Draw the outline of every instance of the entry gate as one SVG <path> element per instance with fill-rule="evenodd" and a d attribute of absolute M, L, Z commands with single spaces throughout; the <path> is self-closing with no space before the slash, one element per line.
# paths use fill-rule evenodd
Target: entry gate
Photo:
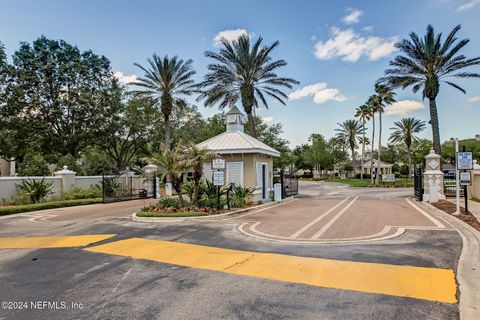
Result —
<path fill-rule="evenodd" d="M 423 201 L 423 195 L 424 191 L 423 184 L 423 170 L 420 166 L 419 168 L 415 167 L 414 170 L 414 194 L 417 201 Z"/>
<path fill-rule="evenodd" d="M 280 176 L 282 188 L 282 199 L 291 196 L 298 195 L 298 171 L 296 170 L 292 172 L 286 173 L 285 173 L 283 169 L 282 169 L 280 173 Z"/>
<path fill-rule="evenodd" d="M 107 203 L 130 200 L 151 198 L 156 196 L 156 178 L 154 175 L 153 177 L 144 175 L 134 175 L 130 172 L 125 172 L 114 175 L 102 176 L 102 180 L 99 186 L 102 192 L 103 203 Z"/>

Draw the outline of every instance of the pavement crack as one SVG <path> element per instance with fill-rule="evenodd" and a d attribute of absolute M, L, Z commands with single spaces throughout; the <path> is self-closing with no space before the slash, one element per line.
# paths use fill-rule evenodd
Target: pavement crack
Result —
<path fill-rule="evenodd" d="M 254 254 L 251 254 L 251 255 L 241 261 L 235 263 L 223 269 L 225 271 L 230 269 L 236 266 L 241 265 L 252 259 L 254 256 Z"/>

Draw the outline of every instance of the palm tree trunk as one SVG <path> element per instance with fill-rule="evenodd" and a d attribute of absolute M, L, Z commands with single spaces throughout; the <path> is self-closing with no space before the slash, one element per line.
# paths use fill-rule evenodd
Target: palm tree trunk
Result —
<path fill-rule="evenodd" d="M 409 170 L 408 174 L 408 178 L 410 178 L 412 172 L 411 168 L 412 170 L 411 155 L 411 150 L 409 146 L 407 148 L 408 162 L 408 166 Z"/>
<path fill-rule="evenodd" d="M 373 114 L 372 117 L 372 139 L 371 144 L 372 148 L 371 153 L 371 163 L 370 167 L 371 183 L 373 183 L 373 168 L 374 150 L 375 132 L 375 118 L 374 120 L 375 114 Z"/>
<path fill-rule="evenodd" d="M 257 133 L 256 128 L 255 119 L 251 111 L 247 115 L 248 121 L 249 133 L 252 137 L 257 138 Z"/>
<path fill-rule="evenodd" d="M 379 112 L 379 146 L 378 150 L 377 169 L 377 173 L 375 179 L 375 185 L 378 185 L 379 183 L 380 166 L 381 152 L 381 147 L 382 129 L 382 119 L 381 112 Z"/>
<path fill-rule="evenodd" d="M 362 122 L 363 126 L 362 150 L 361 163 L 361 180 L 363 180 L 364 166 L 364 162 L 365 144 L 365 120 L 364 118 Z"/>
<path fill-rule="evenodd" d="M 435 152 L 437 155 L 441 155 L 441 145 L 440 141 L 439 124 L 437 108 L 435 98 L 429 98 L 429 105 L 431 122 L 433 138 L 433 148 Z"/>

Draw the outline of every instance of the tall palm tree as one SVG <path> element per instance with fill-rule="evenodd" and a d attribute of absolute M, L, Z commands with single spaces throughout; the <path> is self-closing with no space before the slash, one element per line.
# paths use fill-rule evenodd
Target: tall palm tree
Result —
<path fill-rule="evenodd" d="M 375 90 L 378 101 L 376 113 L 377 111 L 379 115 L 379 137 L 377 167 L 377 173 L 375 177 L 375 184 L 378 185 L 379 183 L 380 163 L 381 159 L 382 137 L 382 115 L 386 106 L 397 101 L 394 98 L 395 94 L 390 88 L 384 85 L 380 84 L 375 84 Z"/>
<path fill-rule="evenodd" d="M 221 40 L 223 47 L 219 53 L 207 51 L 204 56 L 214 59 L 214 63 L 208 65 L 209 72 L 205 75 L 204 81 L 199 86 L 204 90 L 197 100 L 205 100 L 204 105 L 209 106 L 219 103 L 219 108 L 223 108 L 233 106 L 240 100 L 247 116 L 251 135 L 256 137 L 256 129 L 254 117 L 254 108 L 258 108 L 260 103 L 268 109 L 267 97 L 271 97 L 284 105 L 288 97 L 280 88 L 286 88 L 290 89 L 299 82 L 293 79 L 277 76 L 276 71 L 288 63 L 284 60 L 272 60 L 271 53 L 279 44 L 278 40 L 269 46 L 262 46 L 263 37 L 259 37 L 253 44 L 247 35 L 242 35 L 236 40 L 231 42 L 226 39 Z"/>
<path fill-rule="evenodd" d="M 136 95 L 147 98 L 155 105 L 159 106 L 161 112 L 163 116 L 164 126 L 164 141 L 168 149 L 171 149 L 171 129 L 170 118 L 174 107 L 182 106 L 186 105 L 185 97 L 190 95 L 197 91 L 196 87 L 192 78 L 195 73 L 192 66 L 193 60 L 190 59 L 186 61 L 180 59 L 176 56 L 170 58 L 166 55 L 163 59 L 154 53 L 152 57 L 147 59 L 148 65 L 148 69 L 137 63 L 133 64 L 138 67 L 144 72 L 144 76 L 137 79 L 133 84 L 141 88 L 132 92 Z"/>
<path fill-rule="evenodd" d="M 378 110 L 380 105 L 378 96 L 376 95 L 371 95 L 367 101 L 367 105 L 369 109 L 370 113 L 370 117 L 372 121 L 372 130 L 371 149 L 370 170 L 371 179 L 371 183 L 373 183 L 373 176 L 374 154 L 375 132 L 375 115 Z"/>
<path fill-rule="evenodd" d="M 431 25 L 427 25 L 426 34 L 422 39 L 414 32 L 410 32 L 410 39 L 405 39 L 398 43 L 397 46 L 403 55 L 396 56 L 394 60 L 390 61 L 390 68 L 385 71 L 385 76 L 378 81 L 394 88 L 400 88 L 404 89 L 411 86 L 414 93 L 422 89 L 422 96 L 429 99 L 430 118 L 430 122 L 432 126 L 433 142 L 433 146 L 436 153 L 441 155 L 441 148 L 439 128 L 438 113 L 436 102 L 436 98 L 439 92 L 441 81 L 465 93 L 467 92 L 457 84 L 448 80 L 448 77 L 459 78 L 479 78 L 480 74 L 471 72 L 461 71 L 464 68 L 480 64 L 480 57 L 468 59 L 463 55 L 457 53 L 468 44 L 469 40 L 467 39 L 458 40 L 456 35 L 461 28 L 459 24 L 450 32 L 444 40 L 442 38 L 442 33 L 435 34 L 434 29 Z"/>
<path fill-rule="evenodd" d="M 353 120 L 347 120 L 342 123 L 337 124 L 341 127 L 334 130 L 337 131 L 337 137 L 343 141 L 345 145 L 346 145 L 351 149 L 352 163 L 355 159 L 355 149 L 357 146 L 357 137 L 363 133 L 362 124 L 360 121 L 352 119 Z"/>
<path fill-rule="evenodd" d="M 194 192 L 192 198 L 192 203 L 196 203 L 198 199 L 200 188 L 200 184 L 203 173 L 203 167 L 206 162 L 212 159 L 213 153 L 208 150 L 203 148 L 199 148 L 192 144 L 186 151 L 186 163 L 187 167 L 193 170 Z"/>
<path fill-rule="evenodd" d="M 366 126 L 365 128 L 366 121 L 370 120 L 371 114 L 369 107 L 367 104 L 365 104 L 356 108 L 355 118 L 359 119 L 362 123 L 362 132 L 363 130 L 362 136 L 363 134 L 361 141 L 362 145 L 361 166 L 361 180 L 363 180 L 364 166 L 364 157 L 365 153 L 366 137 L 365 138 L 366 130 Z"/>
<path fill-rule="evenodd" d="M 414 135 L 424 130 L 426 126 L 424 121 L 410 117 L 408 118 L 403 118 L 399 121 L 394 122 L 395 127 L 389 128 L 392 130 L 396 130 L 391 133 L 389 140 L 393 143 L 397 143 L 402 142 L 406 144 L 408 158 L 409 176 L 412 172 L 411 149 L 412 142 L 420 140 Z"/>

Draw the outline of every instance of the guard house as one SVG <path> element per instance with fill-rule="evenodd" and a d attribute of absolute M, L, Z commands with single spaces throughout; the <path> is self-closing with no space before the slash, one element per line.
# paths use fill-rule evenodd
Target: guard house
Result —
<path fill-rule="evenodd" d="M 245 117 L 235 106 L 231 110 L 226 113 L 226 122 L 227 130 L 223 133 L 198 144 L 197 147 L 207 149 L 225 159 L 226 165 L 225 180 L 226 184 L 234 183 L 237 186 L 249 187 L 255 189 L 254 195 L 252 200 L 255 202 L 261 202 L 271 199 L 273 195 L 273 157 L 279 157 L 281 153 L 244 132 Z M 212 172 L 211 163 L 204 163 L 204 178 L 211 181 L 212 177 Z"/>

